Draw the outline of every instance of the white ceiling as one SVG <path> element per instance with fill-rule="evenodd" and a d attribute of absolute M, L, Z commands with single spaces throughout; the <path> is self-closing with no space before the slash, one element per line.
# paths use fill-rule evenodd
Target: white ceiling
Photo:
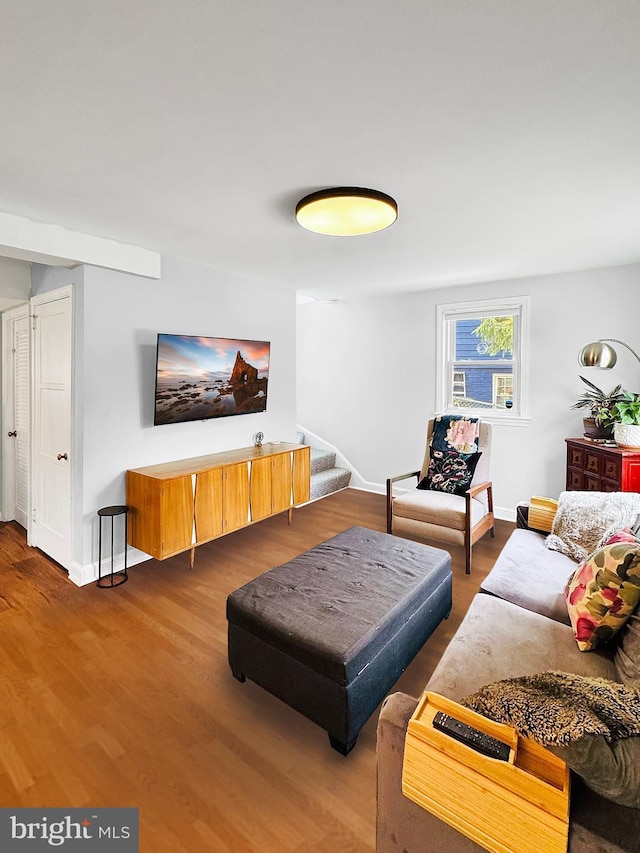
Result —
<path fill-rule="evenodd" d="M 0 0 L 0 210 L 190 259 L 325 298 L 339 298 L 639 262 L 640 253 L 640 4 L 635 0 L 250 0 Z M 314 189 L 339 185 L 370 186 L 395 196 L 400 209 L 397 224 L 378 234 L 349 238 L 316 236 L 295 225 L 295 201 Z"/>

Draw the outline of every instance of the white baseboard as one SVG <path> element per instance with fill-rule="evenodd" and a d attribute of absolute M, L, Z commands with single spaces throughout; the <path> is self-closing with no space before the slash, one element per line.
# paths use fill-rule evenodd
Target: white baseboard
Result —
<path fill-rule="evenodd" d="M 98 580 L 98 566 L 97 561 L 83 566 L 83 565 L 74 562 L 68 572 L 69 579 L 75 584 L 80 587 L 94 582 Z M 127 571 L 134 566 L 153 558 L 137 549 L 129 549 L 127 553 Z M 114 555 L 114 573 L 122 571 L 124 567 L 124 552 Z M 105 572 L 103 567 L 103 578 Z"/>

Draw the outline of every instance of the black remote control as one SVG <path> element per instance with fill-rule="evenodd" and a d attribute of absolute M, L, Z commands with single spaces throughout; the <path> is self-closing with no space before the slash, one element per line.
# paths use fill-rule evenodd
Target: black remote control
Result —
<path fill-rule="evenodd" d="M 433 721 L 433 726 L 437 729 L 483 754 L 489 757 L 507 761 L 511 752 L 509 745 L 474 728 L 442 712 L 436 712 Z"/>

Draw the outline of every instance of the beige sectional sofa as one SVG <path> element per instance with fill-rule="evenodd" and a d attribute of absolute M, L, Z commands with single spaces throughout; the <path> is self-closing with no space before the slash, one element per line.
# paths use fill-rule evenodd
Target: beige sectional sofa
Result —
<path fill-rule="evenodd" d="M 581 652 L 576 645 L 562 594 L 566 581 L 578 564 L 563 554 L 545 548 L 545 535 L 528 529 L 515 529 L 425 688 L 457 701 L 494 681 L 553 670 L 623 681 L 640 688 L 640 615 L 633 615 L 615 642 L 595 651 Z M 482 848 L 401 794 L 401 780 L 406 728 L 418 699 L 397 692 L 386 698 L 379 717 L 377 756 L 377 853 L 480 853 Z M 640 810 L 619 805 L 592 792 L 577 776 L 572 781 L 569 853 L 630 853 L 640 851 Z"/>

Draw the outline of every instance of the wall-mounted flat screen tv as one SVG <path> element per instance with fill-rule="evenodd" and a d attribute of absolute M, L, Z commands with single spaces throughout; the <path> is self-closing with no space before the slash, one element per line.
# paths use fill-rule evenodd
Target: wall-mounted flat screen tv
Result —
<path fill-rule="evenodd" d="M 270 342 L 159 333 L 157 340 L 155 406 L 154 424 L 159 425 L 261 412 L 266 411 L 270 353 Z"/>

